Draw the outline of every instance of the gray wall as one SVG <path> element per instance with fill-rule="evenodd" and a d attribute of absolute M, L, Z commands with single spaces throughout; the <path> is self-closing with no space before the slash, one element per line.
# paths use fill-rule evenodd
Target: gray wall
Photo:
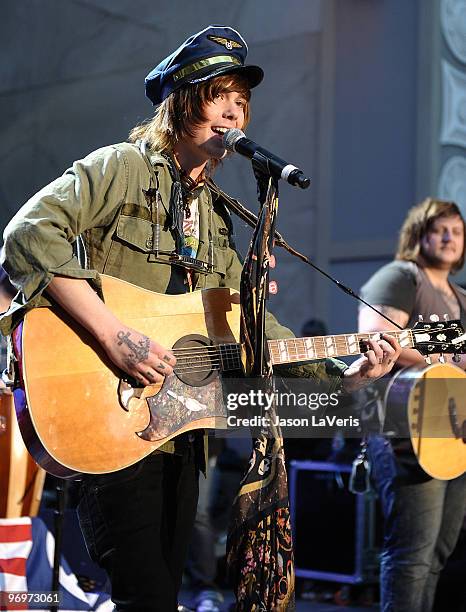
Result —
<path fill-rule="evenodd" d="M 93 0 L 7 0 L 2 3 L 0 79 L 0 229 L 29 196 L 63 171 L 73 160 L 100 146 L 125 139 L 130 128 L 153 111 L 143 94 L 143 78 L 157 62 L 192 33 L 213 22 L 237 27 L 249 43 L 249 62 L 263 65 L 267 77 L 253 95 L 253 118 L 248 136 L 304 169 L 313 179 L 310 190 L 301 191 L 282 184 L 278 227 L 290 242 L 356 290 L 372 271 L 391 258 L 399 227 L 408 207 L 436 185 L 443 152 L 427 155 L 437 136 L 440 108 L 439 77 L 441 48 L 439 30 L 439 0 L 271 0 L 215 1 Z M 356 324 L 356 304 L 291 256 L 277 252 L 279 293 L 271 299 L 271 309 L 297 332 L 306 318 L 318 315 L 327 321 L 332 332 L 352 331 Z M 227 160 L 216 179 L 227 191 L 255 209 L 255 182 L 247 159 Z M 246 247 L 249 231 L 237 223 L 242 245 Z"/>
<path fill-rule="evenodd" d="M 331 272 L 356 291 L 370 274 L 391 258 L 395 246 L 397 233 L 408 208 L 415 203 L 416 175 L 416 135 L 418 36 L 418 0 L 393 0 L 382 2 L 367 2 L 339 0 L 335 3 L 335 69 L 333 146 L 330 230 L 327 254 Z M 331 329 L 338 331 L 350 331 L 355 325 L 357 306 L 353 300 L 330 287 L 325 290 Z"/>
<path fill-rule="evenodd" d="M 330 268 L 340 280 L 357 290 L 371 273 L 392 258 L 400 226 L 410 207 L 428 196 L 437 197 L 456 201 L 466 218 L 466 50 L 464 1 L 458 0 L 387 0 L 383 2 L 363 2 L 356 0 L 336 0 L 333 4 L 333 116 L 329 162 L 332 168 L 329 190 L 330 211 L 319 215 L 328 229 L 326 241 L 321 250 Z M 357 304 L 327 285 L 315 294 L 321 296 L 314 306 L 327 314 L 332 331 L 347 331 L 356 324 Z M 465 269 L 457 275 L 458 282 L 466 282 Z"/>

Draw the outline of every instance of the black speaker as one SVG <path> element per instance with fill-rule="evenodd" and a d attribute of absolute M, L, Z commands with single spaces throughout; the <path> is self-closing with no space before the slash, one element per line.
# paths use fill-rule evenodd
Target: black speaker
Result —
<path fill-rule="evenodd" d="M 351 584 L 369 583 L 378 581 L 379 565 L 379 553 L 382 536 L 382 527 L 380 513 L 376 506 L 376 496 L 372 492 L 355 495 L 348 490 L 348 483 L 352 465 L 311 461 L 291 461 L 290 466 L 290 502 L 295 552 L 295 569 L 297 577 L 325 580 Z"/>

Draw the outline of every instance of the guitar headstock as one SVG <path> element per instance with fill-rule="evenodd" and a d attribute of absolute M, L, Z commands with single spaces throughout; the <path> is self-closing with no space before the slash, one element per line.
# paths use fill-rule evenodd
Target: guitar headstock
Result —
<path fill-rule="evenodd" d="M 438 353 L 455 353 L 457 354 L 466 353 L 466 336 L 461 321 L 457 320 L 449 320 L 445 321 L 420 321 L 414 325 L 412 329 L 413 347 L 423 354 L 428 355 Z"/>

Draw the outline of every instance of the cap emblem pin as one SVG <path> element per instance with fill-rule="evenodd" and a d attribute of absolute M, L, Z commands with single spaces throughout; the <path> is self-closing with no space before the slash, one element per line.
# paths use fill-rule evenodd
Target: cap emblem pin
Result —
<path fill-rule="evenodd" d="M 225 47 L 226 49 L 231 50 L 234 48 L 242 48 L 241 44 L 233 40 L 227 39 L 227 38 L 210 35 L 208 35 L 207 38 Z"/>

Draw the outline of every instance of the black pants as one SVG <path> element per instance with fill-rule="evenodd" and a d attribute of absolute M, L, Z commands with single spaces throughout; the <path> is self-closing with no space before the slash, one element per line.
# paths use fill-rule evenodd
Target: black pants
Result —
<path fill-rule="evenodd" d="M 112 585 L 112 598 L 118 612 L 175 612 L 177 607 L 177 597 L 181 584 L 183 570 L 196 510 L 198 494 L 198 468 L 193 445 L 187 443 L 178 454 L 156 453 L 130 467 L 114 473 L 96 476 L 87 476 L 82 485 L 80 503 L 78 509 L 79 520 L 90 556 L 107 571 Z"/>

